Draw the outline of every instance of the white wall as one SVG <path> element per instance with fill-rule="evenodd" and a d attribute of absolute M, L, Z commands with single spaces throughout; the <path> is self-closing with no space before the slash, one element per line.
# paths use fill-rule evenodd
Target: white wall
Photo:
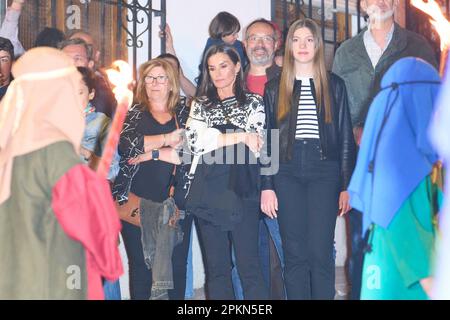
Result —
<path fill-rule="evenodd" d="M 241 30 L 250 22 L 255 19 L 262 17 L 270 20 L 271 14 L 271 0 L 211 0 L 167 0 L 167 21 L 172 30 L 175 45 L 175 49 L 181 61 L 186 76 L 192 80 L 197 76 L 200 57 L 202 53 L 208 37 L 208 26 L 213 17 L 220 11 L 227 11 L 236 16 L 239 20 L 241 24 Z M 240 34 L 240 40 L 242 40 L 242 34 Z"/>
<path fill-rule="evenodd" d="M 240 20 L 242 30 L 250 21 L 262 17 L 270 20 L 271 14 L 271 0 L 229 0 L 225 1 L 221 0 L 167 0 L 167 22 L 170 26 L 173 34 L 176 52 L 180 59 L 186 76 L 192 80 L 197 76 L 200 58 L 208 37 L 208 26 L 213 17 L 220 11 L 227 11 L 233 14 Z M 161 22 L 160 17 L 152 17 L 152 58 L 160 54 L 160 41 L 157 31 Z M 139 38 L 144 41 L 142 48 L 138 50 L 137 64 L 139 65 L 146 61 L 148 57 L 148 44 L 145 40 L 149 37 L 146 32 Z M 160 1 L 153 1 L 153 9 L 160 9 Z M 143 25 L 146 25 L 147 19 L 143 13 L 138 18 L 145 19 Z M 130 48 L 129 53 L 129 60 L 132 61 L 132 51 Z M 144 31 L 141 25 L 137 27 L 140 32 Z M 131 22 L 128 28 L 132 28 Z"/>

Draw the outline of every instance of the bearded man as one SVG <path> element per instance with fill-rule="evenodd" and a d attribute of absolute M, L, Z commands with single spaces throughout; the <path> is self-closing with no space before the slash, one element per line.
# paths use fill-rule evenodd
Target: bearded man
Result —
<path fill-rule="evenodd" d="M 369 107 L 380 89 L 380 82 L 386 72 L 395 62 L 404 57 L 412 56 L 421 58 L 437 68 L 437 62 L 432 49 L 427 40 L 420 35 L 403 28 L 394 22 L 394 15 L 398 5 L 398 0 L 360 0 L 362 9 L 369 17 L 369 25 L 357 35 L 343 43 L 336 52 L 332 71 L 343 79 L 346 85 L 353 129 L 355 140 L 359 144 Z M 362 214 L 354 209 L 348 216 L 350 221 L 351 249 L 352 254 L 349 263 L 349 273 L 352 285 L 351 299 L 359 299 L 361 286 L 361 281 L 363 254 L 365 243 L 362 236 Z"/>

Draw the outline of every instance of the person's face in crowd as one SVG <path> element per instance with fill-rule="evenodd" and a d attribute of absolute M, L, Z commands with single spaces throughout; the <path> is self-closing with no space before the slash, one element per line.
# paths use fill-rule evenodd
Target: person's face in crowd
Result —
<path fill-rule="evenodd" d="M 274 61 L 277 66 L 282 67 L 283 65 L 283 59 L 284 57 L 280 55 L 274 57 Z"/>
<path fill-rule="evenodd" d="M 146 91 L 149 101 L 166 101 L 168 100 L 171 88 L 169 86 L 169 79 L 167 74 L 163 67 L 156 66 L 151 69 L 148 72 L 145 76 L 144 79 Z"/>
<path fill-rule="evenodd" d="M 10 80 L 11 71 L 12 63 L 12 58 L 8 52 L 4 50 L 0 50 L 0 86 L 4 86 L 9 84 Z"/>
<path fill-rule="evenodd" d="M 94 99 L 95 94 L 95 90 L 92 90 L 92 92 L 89 92 L 88 86 L 86 84 L 83 80 L 82 78 L 80 81 L 79 92 L 80 98 L 82 102 L 82 107 L 85 108 L 92 99 Z"/>
<path fill-rule="evenodd" d="M 315 54 L 315 42 L 313 34 L 309 28 L 304 27 L 296 30 L 294 33 L 292 41 L 292 52 L 294 59 L 297 63 L 306 64 L 313 63 L 314 58 Z"/>
<path fill-rule="evenodd" d="M 231 45 L 233 45 L 238 38 L 238 33 L 237 32 L 230 35 L 224 36 L 222 37 L 222 41 L 223 41 L 228 44 Z"/>
<path fill-rule="evenodd" d="M 233 89 L 233 87 L 237 74 L 240 70 L 240 64 L 239 62 L 235 65 L 228 55 L 224 53 L 216 53 L 209 58 L 207 63 L 210 77 L 215 87 L 219 90 L 224 90 Z"/>
<path fill-rule="evenodd" d="M 386 20 L 393 17 L 396 8 L 399 0 L 361 0 L 361 8 L 370 16 L 371 20 L 380 21 Z"/>
<path fill-rule="evenodd" d="M 68 45 L 62 49 L 62 51 L 72 58 L 76 67 L 84 67 L 92 69 L 93 67 L 93 61 L 89 59 L 87 55 L 86 48 L 82 45 Z"/>
<path fill-rule="evenodd" d="M 249 59 L 251 64 L 260 65 L 264 66 L 272 64 L 276 43 L 273 30 L 270 26 L 265 23 L 256 23 L 250 27 L 247 31 L 247 37 L 244 43 L 247 55 Z"/>
<path fill-rule="evenodd" d="M 70 38 L 70 39 L 74 39 L 76 38 L 84 40 L 88 45 L 92 46 L 92 47 L 94 51 L 94 61 L 96 65 L 97 65 L 100 59 L 100 51 L 98 51 L 96 45 L 92 36 L 88 35 L 84 33 L 74 33 Z"/>

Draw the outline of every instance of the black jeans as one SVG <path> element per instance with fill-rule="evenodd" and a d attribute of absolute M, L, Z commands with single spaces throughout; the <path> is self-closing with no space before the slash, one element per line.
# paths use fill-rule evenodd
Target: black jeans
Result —
<path fill-rule="evenodd" d="M 285 281 L 288 299 L 333 299 L 335 292 L 335 265 L 333 255 L 335 225 L 338 212 L 339 186 L 339 165 L 337 161 L 321 160 L 319 141 L 316 139 L 296 140 L 294 147 L 293 157 L 291 161 L 280 165 L 279 173 L 275 177 L 275 186 L 279 208 L 278 216 L 285 260 Z"/>
<path fill-rule="evenodd" d="M 143 250 L 141 240 L 141 232 L 140 228 L 122 220 L 122 236 L 128 259 L 129 271 L 130 298 L 133 300 L 148 300 L 151 294 L 152 280 L 152 272 L 147 267 L 144 260 Z M 169 299 L 179 300 L 183 300 L 185 295 L 186 281 L 187 258 L 190 241 L 190 236 L 193 218 L 193 215 L 187 215 L 185 219 L 180 221 L 184 234 L 183 241 L 175 247 L 172 256 L 173 275 L 174 285 L 174 289 L 168 291 Z"/>
<path fill-rule="evenodd" d="M 257 300 L 268 299 L 268 290 L 262 275 L 258 253 L 259 215 L 259 201 L 245 201 L 245 210 L 242 221 L 231 231 L 222 231 L 221 227 L 216 226 L 201 218 L 198 218 L 199 233 L 203 247 L 206 276 L 206 282 L 208 299 L 217 300 L 234 300 L 235 298 L 232 282 L 231 242 L 233 244 L 235 251 L 237 269 L 242 283 L 244 299 L 251 300 Z"/>
<path fill-rule="evenodd" d="M 185 219 L 180 221 L 180 224 L 183 230 L 184 234 L 183 241 L 179 245 L 175 246 L 172 256 L 172 263 L 173 273 L 174 289 L 168 290 L 169 300 L 184 300 L 185 298 L 186 285 L 187 263 L 187 258 L 189 250 L 190 242 L 191 231 L 194 218 L 194 214 L 188 214 Z"/>

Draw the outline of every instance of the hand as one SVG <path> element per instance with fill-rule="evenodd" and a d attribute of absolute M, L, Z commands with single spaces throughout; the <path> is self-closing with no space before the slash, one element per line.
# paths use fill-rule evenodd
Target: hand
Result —
<path fill-rule="evenodd" d="M 348 193 L 347 191 L 343 191 L 340 193 L 339 200 L 339 216 L 342 216 L 352 209 L 349 203 L 350 198 Z"/>
<path fill-rule="evenodd" d="M 159 149 L 159 160 L 175 164 L 179 165 L 181 161 L 176 150 L 172 148 L 163 148 Z M 141 154 L 134 158 L 130 158 L 127 162 L 131 165 L 136 165 L 143 162 L 153 160 L 152 157 L 152 153 L 151 151 L 146 153 Z"/>
<path fill-rule="evenodd" d="M 173 37 L 171 33 L 171 30 L 168 24 L 166 22 L 166 26 L 164 32 L 162 29 L 159 33 L 159 37 L 162 38 L 163 38 L 165 34 L 166 40 L 166 51 L 171 54 L 176 55 L 175 53 L 173 41 Z"/>
<path fill-rule="evenodd" d="M 263 190 L 261 193 L 261 208 L 262 212 L 272 219 L 277 218 L 278 204 L 278 202 L 276 194 L 273 190 Z"/>
<path fill-rule="evenodd" d="M 173 148 L 176 148 L 182 144 L 184 139 L 185 134 L 184 133 L 184 129 L 176 129 L 176 130 L 168 134 L 165 134 L 165 146 L 169 146 Z"/>
<path fill-rule="evenodd" d="M 355 140 L 356 145 L 359 146 L 360 146 L 363 130 L 363 128 L 359 126 L 353 128 L 353 132 Z"/>
<path fill-rule="evenodd" d="M 10 8 L 14 10 L 20 11 L 25 2 L 25 0 L 13 0 L 13 2 L 11 4 Z"/>
<path fill-rule="evenodd" d="M 244 143 L 246 144 L 253 153 L 258 154 L 262 147 L 264 142 L 263 138 L 257 133 L 245 133 Z"/>
<path fill-rule="evenodd" d="M 429 297 L 431 298 L 432 289 L 433 285 L 433 277 L 429 277 L 421 279 L 420 278 L 420 283 L 423 289 L 428 296 Z"/>
<path fill-rule="evenodd" d="M 85 148 L 83 147 L 81 147 L 80 151 L 81 157 L 82 155 L 85 160 L 86 158 L 86 161 L 90 161 L 91 158 L 93 153 Z"/>
<path fill-rule="evenodd" d="M 160 160 L 174 164 L 178 165 L 181 164 L 181 160 L 179 156 L 177 151 L 173 148 L 164 148 L 160 149 Z"/>

